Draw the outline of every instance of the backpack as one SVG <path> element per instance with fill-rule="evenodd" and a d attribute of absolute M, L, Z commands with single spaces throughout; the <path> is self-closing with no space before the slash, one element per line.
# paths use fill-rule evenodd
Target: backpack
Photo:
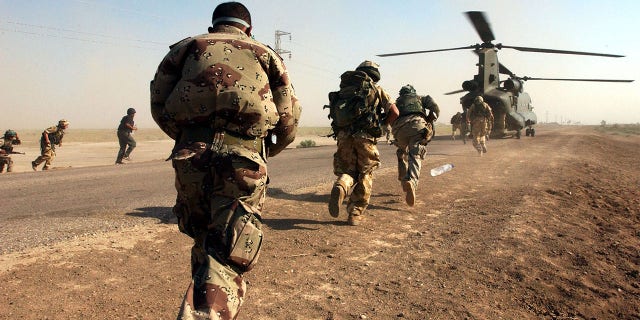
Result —
<path fill-rule="evenodd" d="M 347 131 L 353 134 L 359 132 L 365 132 L 376 138 L 382 137 L 382 128 L 380 123 L 383 118 L 380 103 L 379 94 L 372 79 L 365 72 L 359 71 L 347 71 L 341 75 L 340 90 L 328 93 L 329 104 L 323 107 L 329 109 L 329 118 L 332 120 L 331 125 L 333 133 L 329 136 L 334 136 L 340 131 Z"/>

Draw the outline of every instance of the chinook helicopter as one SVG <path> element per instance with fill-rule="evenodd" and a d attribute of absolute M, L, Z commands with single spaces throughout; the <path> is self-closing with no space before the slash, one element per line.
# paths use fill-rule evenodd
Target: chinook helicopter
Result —
<path fill-rule="evenodd" d="M 514 136 L 508 132 L 515 133 L 515 137 L 520 138 L 521 130 L 526 127 L 525 134 L 532 137 L 536 135 L 533 125 L 537 123 L 537 118 L 534 112 L 530 97 L 523 89 L 524 82 L 530 80 L 577 81 L 604 82 L 631 82 L 635 80 L 595 79 L 543 78 L 524 76 L 520 77 L 498 62 L 497 54 L 498 50 L 505 48 L 528 52 L 614 57 L 625 57 L 621 55 L 537 48 L 511 46 L 491 43 L 496 39 L 483 12 L 475 11 L 465 12 L 469 20 L 474 27 L 483 42 L 479 44 L 453 48 L 430 50 L 380 54 L 379 57 L 384 57 L 435 52 L 472 49 L 479 59 L 478 65 L 478 72 L 472 80 L 462 82 L 462 89 L 446 93 L 446 95 L 469 92 L 459 99 L 464 113 L 471 106 L 475 97 L 482 96 L 485 102 L 489 104 L 494 114 L 494 121 L 490 137 L 495 138 Z M 500 81 L 500 74 L 506 74 L 510 78 Z"/>

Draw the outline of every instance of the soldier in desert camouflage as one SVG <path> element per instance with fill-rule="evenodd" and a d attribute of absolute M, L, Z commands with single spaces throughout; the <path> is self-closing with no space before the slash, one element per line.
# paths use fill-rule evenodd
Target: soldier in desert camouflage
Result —
<path fill-rule="evenodd" d="M 14 145 L 20 145 L 21 141 L 16 131 L 12 130 L 6 130 L 3 136 L 3 141 L 0 145 L 0 173 L 4 172 L 5 165 L 7 169 L 6 172 L 8 173 L 13 171 L 13 161 L 10 154 L 24 154 L 24 153 L 13 151 Z"/>
<path fill-rule="evenodd" d="M 477 96 L 474 100 L 473 104 L 467 109 L 467 124 L 471 126 L 472 141 L 475 148 L 480 156 L 487 152 L 486 143 L 486 136 L 489 134 L 490 126 L 494 118 L 492 111 L 489 105 L 483 101 L 482 96 Z"/>
<path fill-rule="evenodd" d="M 246 289 L 243 273 L 249 271 L 257 261 L 262 241 L 261 214 L 265 198 L 268 179 L 267 158 L 275 156 L 294 140 L 301 110 L 283 61 L 273 50 L 253 39 L 250 13 L 244 5 L 236 2 L 221 3 L 214 11 L 209 33 L 185 39 L 171 46 L 169 52 L 160 64 L 151 85 L 151 113 L 158 126 L 176 142 L 171 157 L 174 169 L 177 198 L 173 211 L 178 219 L 179 229 L 195 240 L 191 252 L 192 281 L 185 295 L 178 319 L 235 319 L 244 300 Z"/>
<path fill-rule="evenodd" d="M 434 122 L 439 117 L 440 111 L 439 107 L 429 95 L 423 96 L 417 95 L 416 91 L 412 85 L 407 85 L 402 87 L 396 100 L 396 105 L 399 111 L 399 116 L 392 126 L 397 148 L 398 174 L 398 179 L 401 183 L 402 188 L 405 193 L 405 197 L 406 203 L 410 206 L 415 205 L 415 194 L 419 180 L 421 168 L 421 163 L 427 151 L 427 146 L 434 134 Z"/>
<path fill-rule="evenodd" d="M 353 71 L 347 71 L 341 75 L 340 91 L 335 94 L 330 93 L 330 116 L 333 120 L 332 126 L 337 142 L 337 149 L 334 155 L 334 160 L 333 164 L 334 174 L 338 177 L 333 186 L 328 207 L 331 216 L 336 217 L 340 215 L 341 207 L 346 196 L 350 193 L 347 203 L 348 224 L 353 225 L 359 225 L 363 219 L 363 215 L 369 203 L 373 182 L 373 172 L 380 164 L 380 158 L 378 149 L 376 145 L 378 139 L 382 134 L 382 127 L 394 121 L 398 117 L 398 112 L 390 97 L 377 83 L 380 79 L 379 65 L 369 60 L 363 62 Z M 336 110 L 349 93 L 355 91 L 359 92 L 368 91 L 362 106 L 356 106 L 357 109 L 366 109 L 362 114 L 356 117 L 350 108 L 341 108 L 342 112 Z M 382 113 L 387 116 L 382 119 Z M 348 118 L 353 115 L 353 119 Z"/>
<path fill-rule="evenodd" d="M 69 125 L 68 121 L 62 118 L 58 123 L 58 125 L 47 128 L 42 134 L 40 141 L 41 155 L 36 159 L 32 163 L 32 168 L 35 172 L 38 166 L 43 163 L 44 163 L 42 170 L 48 170 L 50 167 L 52 162 L 56 155 L 55 148 L 62 145 L 62 140 L 64 136 L 65 132 Z"/>
<path fill-rule="evenodd" d="M 455 140 L 455 134 L 457 130 L 459 130 L 461 139 L 462 139 L 464 144 L 466 144 L 466 142 L 468 131 L 468 127 L 466 121 L 466 114 L 460 113 L 462 112 L 458 112 L 451 118 L 450 122 L 452 126 L 452 140 Z"/>

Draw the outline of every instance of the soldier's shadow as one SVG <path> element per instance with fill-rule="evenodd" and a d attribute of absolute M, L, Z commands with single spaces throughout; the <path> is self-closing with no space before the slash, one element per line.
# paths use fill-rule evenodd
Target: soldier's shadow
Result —
<path fill-rule="evenodd" d="M 306 202 L 323 203 L 328 204 L 330 199 L 330 194 L 321 194 L 309 192 L 309 193 L 296 194 L 288 193 L 283 190 L 279 188 L 270 188 L 267 192 L 268 196 L 275 199 L 279 199 L 297 201 Z M 400 211 L 398 209 L 390 207 L 380 205 L 376 203 L 375 198 L 382 198 L 386 197 L 395 196 L 395 194 L 389 193 L 376 193 L 372 194 L 370 203 L 367 210 L 375 209 L 382 210 L 396 211 Z"/>
<path fill-rule="evenodd" d="M 267 196 L 276 199 L 299 201 L 319 203 L 328 203 L 329 199 L 329 194 L 320 194 L 311 192 L 307 193 L 297 194 L 288 193 L 280 188 L 268 188 L 267 191 Z"/>
<path fill-rule="evenodd" d="M 177 223 L 177 220 L 174 214 L 173 215 L 172 207 L 144 207 L 142 208 L 136 208 L 135 211 L 126 213 L 126 215 L 134 217 L 145 218 L 154 218 L 158 219 L 160 223 L 169 224 L 173 224 Z"/>
<path fill-rule="evenodd" d="M 265 225 L 272 229 L 277 230 L 307 230 L 314 231 L 318 230 L 320 225 L 334 225 L 338 226 L 347 225 L 347 221 L 337 220 L 332 221 L 314 220 L 309 219 L 287 218 L 266 218 L 262 220 Z"/>

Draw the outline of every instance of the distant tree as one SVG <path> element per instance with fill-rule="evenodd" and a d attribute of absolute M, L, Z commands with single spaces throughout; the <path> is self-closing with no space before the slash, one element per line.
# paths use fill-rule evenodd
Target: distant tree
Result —
<path fill-rule="evenodd" d="M 605 127 L 606 125 L 606 121 L 604 120 L 602 120 L 600 124 L 602 126 L 600 127 Z"/>

